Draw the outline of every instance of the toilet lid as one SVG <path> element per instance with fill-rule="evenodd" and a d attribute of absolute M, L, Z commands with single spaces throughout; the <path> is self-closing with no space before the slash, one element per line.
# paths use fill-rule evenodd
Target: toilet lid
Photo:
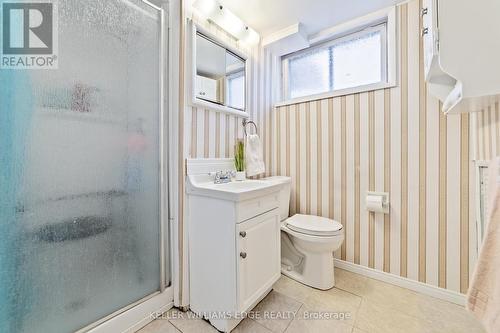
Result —
<path fill-rule="evenodd" d="M 286 220 L 286 224 L 291 230 L 302 233 L 310 235 L 323 236 L 333 236 L 339 234 L 343 227 L 339 222 L 326 218 L 317 216 L 297 214 Z"/>

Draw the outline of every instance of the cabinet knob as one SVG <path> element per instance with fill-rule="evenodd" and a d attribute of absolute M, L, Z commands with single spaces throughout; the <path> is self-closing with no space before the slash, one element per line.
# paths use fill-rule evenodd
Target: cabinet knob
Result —
<path fill-rule="evenodd" d="M 247 257 L 247 253 L 245 252 L 240 252 L 240 257 L 244 259 Z"/>
<path fill-rule="evenodd" d="M 245 238 L 247 233 L 245 232 L 247 231 L 243 231 L 239 232 L 239 235 L 243 238 Z"/>
<path fill-rule="evenodd" d="M 422 31 L 422 36 L 424 36 L 428 34 L 429 33 L 429 29 L 427 28 L 423 28 Z"/>
<path fill-rule="evenodd" d="M 423 16 L 428 14 L 428 8 L 422 8 L 421 13 L 422 17 Z"/>

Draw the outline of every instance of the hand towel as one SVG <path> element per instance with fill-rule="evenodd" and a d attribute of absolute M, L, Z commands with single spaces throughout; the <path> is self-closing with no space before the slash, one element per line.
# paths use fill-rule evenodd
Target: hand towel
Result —
<path fill-rule="evenodd" d="M 500 332 L 500 195 L 499 172 L 500 156 L 492 160 L 488 168 L 489 174 L 489 183 L 487 224 L 481 249 L 467 297 L 467 308 L 484 326 L 489 333 Z"/>
<path fill-rule="evenodd" d="M 257 134 L 249 134 L 246 138 L 245 150 L 246 170 L 246 175 L 249 177 L 257 175 L 265 172 L 265 165 L 263 159 L 263 150 L 260 138 Z"/>

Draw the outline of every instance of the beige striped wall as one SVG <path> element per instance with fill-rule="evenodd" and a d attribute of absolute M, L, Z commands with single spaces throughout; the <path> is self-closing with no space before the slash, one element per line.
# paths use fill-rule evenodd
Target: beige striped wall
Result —
<path fill-rule="evenodd" d="M 487 160 L 500 155 L 500 109 L 499 102 L 496 101 L 480 112 L 474 113 L 471 117 L 471 121 L 476 132 L 475 158 L 479 160 Z"/>
<path fill-rule="evenodd" d="M 439 110 L 439 102 L 428 94 L 422 74 L 422 46 L 419 37 L 419 1 L 415 0 L 400 6 L 400 83 L 398 87 L 278 107 L 273 114 L 275 125 L 273 174 L 292 176 L 291 214 L 300 213 L 327 216 L 344 224 L 346 239 L 336 256 L 344 260 L 459 292 L 466 293 L 476 256 L 474 212 L 474 184 L 470 142 L 470 116 L 466 114 L 445 117 Z M 368 190 L 389 192 L 391 204 L 390 215 L 369 213 L 365 208 L 365 195 Z"/>

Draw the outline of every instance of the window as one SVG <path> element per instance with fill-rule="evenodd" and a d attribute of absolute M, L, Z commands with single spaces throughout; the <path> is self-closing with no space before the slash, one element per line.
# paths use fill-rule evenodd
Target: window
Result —
<path fill-rule="evenodd" d="M 282 57 L 283 69 L 283 91 L 284 99 L 291 99 L 318 94 L 356 88 L 370 85 L 387 83 L 388 79 L 387 67 L 387 22 L 375 26 L 305 49 Z"/>
<path fill-rule="evenodd" d="M 227 77 L 227 99 L 226 104 L 232 107 L 240 110 L 244 110 L 245 106 L 245 79 L 244 72 L 237 72 L 239 73 L 232 74 Z"/>

